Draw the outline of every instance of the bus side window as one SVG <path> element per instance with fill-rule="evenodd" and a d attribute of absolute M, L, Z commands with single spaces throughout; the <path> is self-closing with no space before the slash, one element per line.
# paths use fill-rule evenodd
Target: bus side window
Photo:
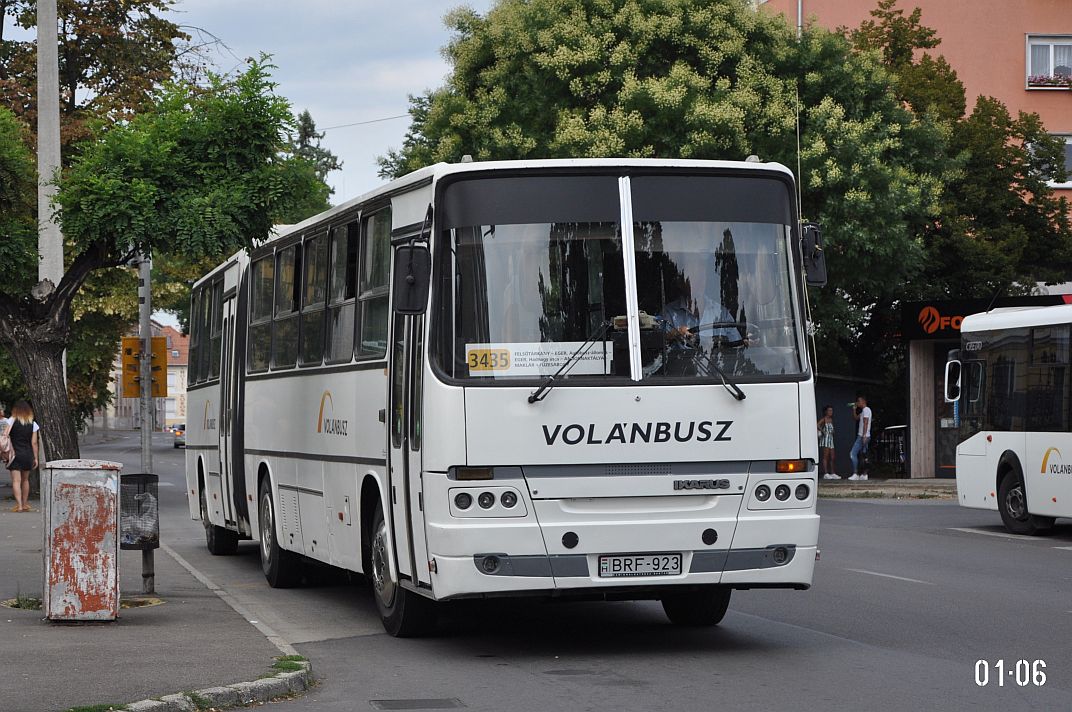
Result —
<path fill-rule="evenodd" d="M 216 303 L 218 296 L 213 284 L 209 284 L 204 290 L 199 312 L 197 316 L 198 325 L 201 335 L 202 346 L 199 350 L 198 357 L 198 371 L 203 381 L 218 377 L 218 369 L 214 375 L 210 369 L 211 344 L 210 340 L 212 332 L 212 317 L 216 309 Z"/>
<path fill-rule="evenodd" d="M 363 221 L 361 273 L 359 300 L 360 304 L 358 358 L 383 358 L 386 354 L 389 311 L 389 284 L 391 249 L 391 209 L 387 208 L 373 214 Z"/>
<path fill-rule="evenodd" d="M 303 365 L 318 365 L 322 363 L 324 351 L 325 309 L 327 261 L 327 236 L 323 235 L 306 241 L 304 245 L 303 280 L 301 311 L 300 359 Z"/>
<path fill-rule="evenodd" d="M 189 383 L 194 384 L 201 382 L 200 372 L 198 368 L 198 356 L 200 348 L 201 329 L 199 328 L 197 316 L 199 312 L 203 289 L 199 288 L 193 291 L 191 299 L 191 308 L 190 313 L 191 317 L 189 321 L 190 327 L 189 370 Z"/>
<path fill-rule="evenodd" d="M 222 279 L 212 285 L 212 302 L 211 321 L 209 335 L 209 348 L 208 377 L 213 380 L 220 376 L 222 349 L 222 315 L 223 311 L 222 304 L 222 297 L 223 285 Z"/>
<path fill-rule="evenodd" d="M 254 262 L 252 268 L 250 318 L 247 367 L 250 372 L 266 371 L 269 365 L 271 346 L 271 323 L 274 281 L 274 255 L 269 255 Z"/>
<path fill-rule="evenodd" d="M 354 350 L 354 336 L 356 292 L 356 271 L 360 225 L 357 221 L 335 228 L 331 234 L 329 287 L 328 294 L 326 348 L 326 359 L 328 363 L 341 363 L 351 361 Z"/>
<path fill-rule="evenodd" d="M 277 252 L 275 313 L 273 321 L 272 352 L 272 369 L 291 367 L 296 363 L 298 347 L 298 286 L 301 282 L 298 278 L 299 270 L 298 245 L 292 245 Z"/>

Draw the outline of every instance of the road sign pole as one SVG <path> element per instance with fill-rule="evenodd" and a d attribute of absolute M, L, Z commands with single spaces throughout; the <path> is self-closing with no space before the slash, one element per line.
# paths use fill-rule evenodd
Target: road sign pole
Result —
<path fill-rule="evenodd" d="M 148 255 L 142 254 L 139 264 L 140 374 L 141 428 L 141 472 L 151 474 L 153 470 L 152 457 L 152 438 L 154 423 L 154 404 L 152 394 L 152 348 L 150 275 L 151 271 L 151 262 Z M 144 550 L 142 560 L 143 571 L 142 576 L 143 594 L 155 593 L 154 550 Z"/>

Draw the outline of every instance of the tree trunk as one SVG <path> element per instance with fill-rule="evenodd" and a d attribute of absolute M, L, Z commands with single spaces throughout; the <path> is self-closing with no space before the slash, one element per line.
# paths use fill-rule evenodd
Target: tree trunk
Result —
<path fill-rule="evenodd" d="M 46 441 L 45 448 L 49 460 L 79 458 L 79 447 L 64 378 L 62 359 L 63 346 L 59 344 L 27 341 L 10 350 L 26 382 L 36 418 L 41 428 L 40 436 Z"/>

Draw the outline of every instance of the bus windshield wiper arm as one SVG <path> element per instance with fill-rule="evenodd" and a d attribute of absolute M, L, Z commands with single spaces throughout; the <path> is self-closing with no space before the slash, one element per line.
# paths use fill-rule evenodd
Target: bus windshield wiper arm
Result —
<path fill-rule="evenodd" d="M 553 387 L 557 378 L 568 373 L 581 357 L 586 354 L 597 341 L 604 337 L 612 324 L 612 320 L 606 320 L 600 324 L 598 328 L 588 338 L 559 368 L 555 373 L 550 376 L 540 385 L 538 389 L 530 394 L 527 399 L 530 404 L 543 400 Z"/>
<path fill-rule="evenodd" d="M 721 380 L 722 384 L 736 400 L 743 401 L 747 396 L 740 387 L 714 362 L 713 353 L 711 353 L 706 360 L 705 370 L 708 370 L 708 376 L 712 368 Z"/>

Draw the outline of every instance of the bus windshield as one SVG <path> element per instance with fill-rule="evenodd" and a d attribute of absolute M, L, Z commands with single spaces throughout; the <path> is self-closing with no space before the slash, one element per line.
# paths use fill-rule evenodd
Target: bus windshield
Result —
<path fill-rule="evenodd" d="M 449 376 L 477 381 L 541 379 L 552 374 L 578 353 L 561 378 L 615 381 L 631 378 L 627 312 L 627 267 L 635 268 L 642 379 L 719 379 L 720 373 L 744 382 L 803 372 L 791 277 L 792 259 L 788 221 L 771 222 L 768 211 L 727 210 L 724 221 L 717 218 L 718 199 L 698 210 L 657 195 L 661 190 L 681 190 L 658 176 L 634 180 L 631 266 L 626 264 L 617 179 L 611 176 L 473 180 L 452 185 L 444 200 L 445 241 L 451 245 L 441 272 L 442 366 Z M 702 192 L 706 178 L 693 178 L 686 185 Z M 656 193 L 652 199 L 639 198 L 642 189 Z"/>

